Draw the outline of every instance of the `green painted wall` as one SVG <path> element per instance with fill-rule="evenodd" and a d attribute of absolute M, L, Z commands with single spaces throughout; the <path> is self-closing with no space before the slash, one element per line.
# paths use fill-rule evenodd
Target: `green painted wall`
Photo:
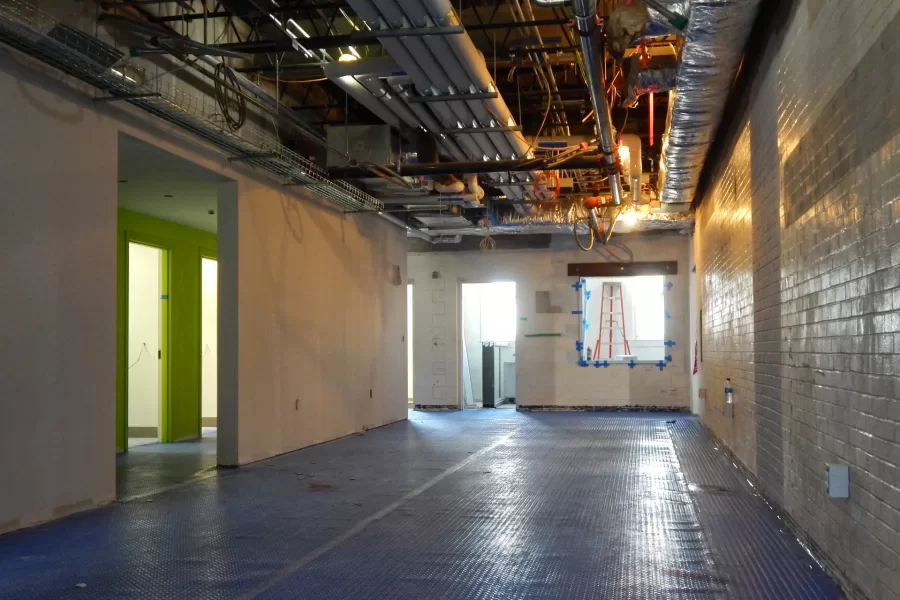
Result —
<path fill-rule="evenodd" d="M 129 211 L 120 209 L 118 214 L 117 273 L 117 419 L 116 441 L 117 451 L 125 450 L 127 443 L 127 297 L 128 281 L 127 272 L 128 242 L 137 242 L 164 249 L 163 290 L 168 292 L 168 319 L 164 318 L 163 341 L 168 340 L 169 356 L 163 356 L 162 374 L 163 399 L 161 431 L 162 441 L 171 442 L 199 437 L 201 429 L 201 257 L 216 258 L 216 238 L 214 234 Z"/>

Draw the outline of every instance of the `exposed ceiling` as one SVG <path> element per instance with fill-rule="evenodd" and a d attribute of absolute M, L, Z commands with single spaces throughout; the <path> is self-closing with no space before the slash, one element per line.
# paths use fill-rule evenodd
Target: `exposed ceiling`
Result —
<path fill-rule="evenodd" d="M 213 233 L 217 232 L 217 200 L 218 186 L 229 179 L 163 150 L 129 136 L 121 135 L 119 141 L 119 206 L 139 213 L 160 218 Z"/>
<path fill-rule="evenodd" d="M 723 0 L 711 4 L 680 0 L 205 0 L 103 0 L 78 31 L 62 24 L 29 32 L 9 30 L 3 39 L 125 101 L 199 135 L 237 159 L 312 190 L 348 210 L 375 211 L 416 235 L 484 235 L 574 231 L 602 243 L 613 234 L 690 227 L 689 205 L 760 0 Z M 134 140 L 123 144 L 120 171 L 122 206 L 213 231 L 215 187 L 222 178 Z"/>

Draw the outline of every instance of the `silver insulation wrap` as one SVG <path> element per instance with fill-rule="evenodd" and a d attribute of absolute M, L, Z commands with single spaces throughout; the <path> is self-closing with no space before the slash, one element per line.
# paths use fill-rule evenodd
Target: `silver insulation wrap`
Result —
<path fill-rule="evenodd" d="M 692 202 L 707 153 L 721 118 L 727 96 L 758 9 L 759 0 L 694 0 L 691 4 L 690 21 L 685 32 L 685 39 L 674 102 L 671 107 L 669 132 L 663 141 L 661 167 L 661 201 L 668 203 L 687 203 Z"/>

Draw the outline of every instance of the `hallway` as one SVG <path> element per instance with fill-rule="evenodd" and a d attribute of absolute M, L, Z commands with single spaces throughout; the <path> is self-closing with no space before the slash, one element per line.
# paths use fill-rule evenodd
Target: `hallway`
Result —
<path fill-rule="evenodd" d="M 485 410 L 450 413 L 411 412 L 409 420 L 237 469 L 221 471 L 162 492 L 0 537 L 0 598 L 567 598 L 842 598 L 840 592 L 738 470 L 704 433 L 696 418 L 648 413 L 527 413 Z"/>

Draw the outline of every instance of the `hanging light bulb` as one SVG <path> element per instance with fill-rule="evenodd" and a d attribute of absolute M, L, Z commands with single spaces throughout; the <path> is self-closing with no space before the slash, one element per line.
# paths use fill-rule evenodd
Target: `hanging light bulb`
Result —
<path fill-rule="evenodd" d="M 338 59 L 340 63 L 341 62 L 348 62 L 357 60 L 357 56 L 353 54 L 343 53 L 341 53 Z"/>

